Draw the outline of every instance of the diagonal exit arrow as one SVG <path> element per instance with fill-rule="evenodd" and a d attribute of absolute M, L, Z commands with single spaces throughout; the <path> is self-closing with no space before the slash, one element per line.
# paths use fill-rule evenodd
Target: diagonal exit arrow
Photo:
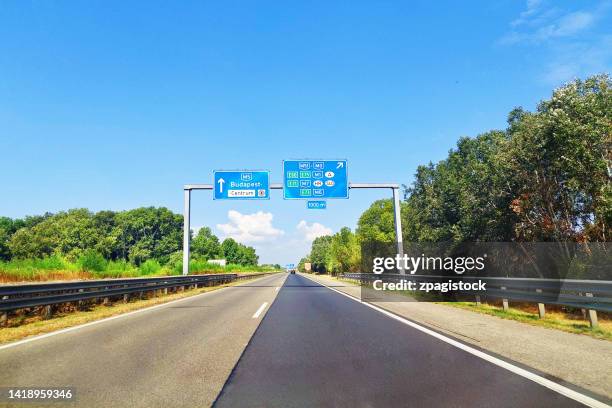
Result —
<path fill-rule="evenodd" d="M 345 167 L 344 166 L 344 162 L 337 162 L 337 169 Z"/>
<path fill-rule="evenodd" d="M 221 194 L 223 191 L 223 185 L 225 182 L 226 181 L 222 178 L 221 177 L 218 181 L 219 185 L 219 190 Z"/>

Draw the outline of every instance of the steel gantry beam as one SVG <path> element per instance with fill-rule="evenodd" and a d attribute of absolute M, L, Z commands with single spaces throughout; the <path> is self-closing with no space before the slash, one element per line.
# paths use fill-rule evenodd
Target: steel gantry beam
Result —
<path fill-rule="evenodd" d="M 396 244 L 397 254 L 403 258 L 403 245 L 401 219 L 401 210 L 399 194 L 400 185 L 393 183 L 349 183 L 349 189 L 392 189 L 393 195 L 394 215 L 394 219 L 396 238 Z M 183 250 L 183 275 L 189 274 L 190 244 L 190 220 L 191 190 L 214 190 L 213 184 L 186 184 L 184 187 L 184 227 Z M 279 190 L 283 189 L 282 183 L 270 183 L 270 189 Z M 402 266 L 399 271 L 400 274 L 406 274 Z"/>

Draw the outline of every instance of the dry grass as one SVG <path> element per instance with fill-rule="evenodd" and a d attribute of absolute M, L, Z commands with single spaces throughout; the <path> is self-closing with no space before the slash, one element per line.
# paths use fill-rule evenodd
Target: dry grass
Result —
<path fill-rule="evenodd" d="M 587 335 L 596 338 L 608 340 L 612 340 L 612 322 L 604 313 L 598 313 L 599 326 L 593 329 L 590 327 L 589 322 L 580 315 L 572 314 L 557 310 L 547 308 L 544 319 L 540 319 L 538 315 L 536 306 L 531 304 L 519 304 L 511 307 L 508 311 L 504 311 L 502 307 L 494 304 L 490 304 L 482 303 L 480 307 L 471 302 L 440 302 L 441 304 L 490 315 L 506 319 L 518 321 L 536 326 L 551 328 L 573 333 Z"/>
<path fill-rule="evenodd" d="M 13 318 L 10 321 L 11 327 L 0 328 L 0 344 L 8 343 L 29 337 L 83 324 L 105 318 L 148 307 L 199 294 L 216 290 L 224 287 L 233 286 L 242 283 L 242 280 L 230 283 L 216 286 L 198 288 L 147 299 L 131 301 L 127 303 L 118 302 L 107 305 L 98 304 L 93 306 L 88 310 L 54 314 L 52 318 L 45 320 L 38 316 L 25 316 Z"/>
<path fill-rule="evenodd" d="M 551 328 L 577 334 L 587 335 L 595 338 L 607 340 L 612 340 L 612 320 L 609 314 L 598 312 L 598 328 L 591 329 L 589 322 L 579 313 L 569 313 L 562 310 L 558 307 L 546 306 L 546 313 L 544 318 L 540 319 L 538 315 L 537 305 L 532 303 L 511 303 L 509 311 L 504 311 L 500 300 L 496 303 L 483 303 L 479 306 L 472 302 L 435 302 L 447 306 L 454 307 L 494 316 L 501 318 L 518 321 L 536 326 Z M 340 278 L 335 278 L 336 280 L 359 286 L 359 283 L 352 280 Z"/>
<path fill-rule="evenodd" d="M 41 282 L 44 281 L 64 281 L 77 280 L 96 279 L 97 277 L 92 273 L 87 271 L 69 270 L 41 270 L 33 272 L 28 278 L 27 281 Z M 0 283 L 24 283 L 24 278 L 21 276 L 5 272 L 6 271 L 0 271 Z"/>

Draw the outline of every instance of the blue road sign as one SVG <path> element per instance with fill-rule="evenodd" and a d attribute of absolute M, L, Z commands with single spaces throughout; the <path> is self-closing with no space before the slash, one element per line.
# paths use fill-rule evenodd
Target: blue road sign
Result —
<path fill-rule="evenodd" d="M 285 199 L 309 199 L 348 198 L 347 160 L 285 160 L 283 163 L 283 190 Z"/>
<path fill-rule="evenodd" d="M 310 200 L 308 201 L 307 202 L 307 208 L 310 209 L 326 209 L 326 201 L 316 200 Z"/>
<path fill-rule="evenodd" d="M 214 176 L 214 199 L 246 200 L 261 199 L 269 199 L 269 171 L 251 171 L 247 170 L 241 171 L 227 171 L 217 170 L 213 172 Z"/>

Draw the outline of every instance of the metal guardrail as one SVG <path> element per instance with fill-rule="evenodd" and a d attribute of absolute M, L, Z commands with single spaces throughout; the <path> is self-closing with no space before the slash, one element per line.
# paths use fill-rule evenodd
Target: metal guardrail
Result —
<path fill-rule="evenodd" d="M 102 298 L 102 299 L 130 295 L 136 293 L 156 291 L 163 289 L 196 286 L 208 286 L 212 284 L 219 284 L 228 283 L 236 280 L 245 279 L 267 275 L 269 273 L 258 273 L 241 275 L 235 274 L 217 274 L 143 278 L 113 279 L 52 283 L 13 285 L 0 286 L 0 312 L 4 313 L 21 309 L 42 306 L 49 306 L 58 304 Z"/>
<path fill-rule="evenodd" d="M 518 278 L 443 276 L 413 275 L 408 274 L 404 275 L 384 273 L 380 275 L 369 273 L 347 273 L 342 276 L 347 279 L 353 279 L 362 282 L 371 282 L 378 279 L 388 282 L 398 282 L 402 280 L 421 282 L 436 282 L 460 281 L 471 282 L 480 280 L 486 283 L 487 290 L 482 292 L 468 292 L 478 296 L 509 300 L 564 306 L 608 312 L 612 312 L 612 281 L 599 281 L 591 280 Z"/>

